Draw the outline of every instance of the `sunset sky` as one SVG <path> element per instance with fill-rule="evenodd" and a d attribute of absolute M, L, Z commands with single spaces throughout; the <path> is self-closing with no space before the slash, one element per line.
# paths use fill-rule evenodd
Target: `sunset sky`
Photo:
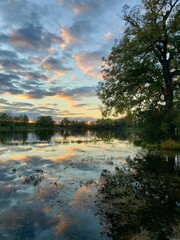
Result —
<path fill-rule="evenodd" d="M 101 60 L 103 56 L 107 56 L 114 42 L 114 39 L 118 39 L 122 36 L 125 24 L 121 18 L 122 7 L 126 4 L 131 6 L 138 3 L 137 1 L 113 0 L 0 0 L 0 82 L 1 86 L 0 91 L 0 111 L 6 111 L 15 114 L 23 113 L 28 115 L 29 119 L 34 119 L 41 115 L 51 115 L 55 120 L 59 121 L 66 116 L 71 119 L 86 120 L 90 120 L 101 118 L 101 114 L 99 107 L 101 103 L 96 96 L 97 83 L 101 80 Z"/>

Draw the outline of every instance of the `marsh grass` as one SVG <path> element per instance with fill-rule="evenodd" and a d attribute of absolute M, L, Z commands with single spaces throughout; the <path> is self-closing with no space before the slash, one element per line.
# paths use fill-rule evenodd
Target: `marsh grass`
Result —
<path fill-rule="evenodd" d="M 164 149 L 169 149 L 167 150 L 171 149 L 176 150 L 180 149 L 180 142 L 174 141 L 176 140 L 169 139 L 161 143 L 161 147 Z"/>
<path fill-rule="evenodd" d="M 133 141 L 135 145 L 139 145 L 145 148 L 150 149 L 156 149 L 173 150 L 180 150 L 180 143 L 179 141 L 171 140 L 173 139 L 169 139 L 159 142 L 154 142 L 152 143 L 140 140 Z"/>

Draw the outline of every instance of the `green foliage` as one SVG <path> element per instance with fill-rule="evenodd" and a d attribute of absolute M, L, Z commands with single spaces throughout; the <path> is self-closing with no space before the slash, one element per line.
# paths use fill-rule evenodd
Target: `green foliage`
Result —
<path fill-rule="evenodd" d="M 161 143 L 161 147 L 164 149 L 170 149 L 173 150 L 171 149 L 178 150 L 180 149 L 180 143 L 175 141 L 171 139 L 169 139 Z"/>
<path fill-rule="evenodd" d="M 35 124 L 36 128 L 44 128 L 53 129 L 55 125 L 55 123 L 52 117 L 50 116 L 41 116 L 39 117 L 38 117 L 36 122 Z"/>
<path fill-rule="evenodd" d="M 126 128 L 126 121 L 127 123 L 126 119 L 120 118 L 122 119 L 118 119 L 102 118 L 104 119 L 99 119 L 92 123 L 91 126 L 92 129 L 99 129 L 108 130 L 117 129 L 121 129 L 121 130 Z"/>
<path fill-rule="evenodd" d="M 107 59 L 104 58 L 102 69 L 103 77 L 105 81 L 100 81 L 97 92 L 103 104 L 103 111 L 104 115 L 112 113 L 119 114 L 117 113 L 140 112 L 147 111 L 150 109 L 166 111 L 166 122 L 169 134 L 174 135 L 176 114 L 175 110 L 179 101 L 179 92 L 180 88 L 179 79 L 179 74 L 180 68 L 178 58 L 179 58 L 180 38 L 179 40 L 180 22 L 178 7 L 179 5 L 177 0 L 167 0 L 157 1 L 143 0 L 142 5 L 131 9 L 127 6 L 124 7 L 124 19 L 127 25 L 123 38 L 115 43 Z"/>
<path fill-rule="evenodd" d="M 166 120 L 164 111 L 162 109 L 152 109 L 152 108 L 150 109 L 142 112 L 138 112 L 137 115 L 138 121 L 138 125 L 143 129 L 142 134 L 142 138 L 151 142 L 152 143 L 154 143 L 154 141 L 158 142 L 158 140 L 160 140 L 166 137 L 168 129 L 168 126 Z"/>

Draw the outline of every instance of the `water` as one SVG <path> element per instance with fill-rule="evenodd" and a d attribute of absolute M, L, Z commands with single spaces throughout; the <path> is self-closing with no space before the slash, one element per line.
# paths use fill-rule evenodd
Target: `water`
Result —
<path fill-rule="evenodd" d="M 135 156 L 139 149 L 123 137 L 111 139 L 111 133 L 101 135 L 96 133 L 92 134 L 91 132 L 77 133 L 64 132 L 58 133 L 43 133 L 25 132 L 23 133 L 1 133 L 0 138 L 0 209 L 0 239 L 17 240 L 24 240 L 59 239 L 63 240 L 76 239 L 81 240 L 108 239 L 105 235 L 98 216 L 97 215 L 96 196 L 99 185 L 99 181 L 100 175 L 103 169 L 114 170 L 115 166 L 122 166 L 127 156 Z"/>

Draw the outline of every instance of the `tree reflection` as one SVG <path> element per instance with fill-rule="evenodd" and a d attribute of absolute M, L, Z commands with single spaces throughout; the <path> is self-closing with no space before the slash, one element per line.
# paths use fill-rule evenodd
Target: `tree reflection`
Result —
<path fill-rule="evenodd" d="M 106 142 L 109 142 L 115 139 L 122 140 L 127 140 L 128 136 L 128 134 L 126 130 L 115 130 L 117 131 L 113 130 L 97 130 L 92 133 L 98 138 Z"/>
<path fill-rule="evenodd" d="M 103 184 L 100 190 L 100 200 L 99 204 L 102 221 L 106 223 L 107 233 L 114 239 L 141 239 L 140 234 L 143 239 L 155 239 L 160 240 L 172 238 L 174 233 L 174 228 L 178 228 L 180 212 L 180 184 L 180 162 L 175 154 L 170 156 L 160 154 L 158 151 L 138 154 L 134 159 L 128 158 L 126 167 L 124 167 L 124 170 L 117 168 L 115 173 L 113 176 L 110 172 L 104 171 L 102 174 L 102 182 Z"/>
<path fill-rule="evenodd" d="M 0 134 L 0 143 L 5 144 L 5 143 L 9 143 L 13 141 L 20 143 L 18 142 L 20 142 L 24 144 L 24 142 L 25 144 L 28 138 L 28 129 L 27 131 L 25 130 L 23 131 L 1 131 Z"/>
<path fill-rule="evenodd" d="M 49 141 L 47 142 L 51 141 L 51 139 L 54 134 L 54 130 L 36 130 L 35 133 L 38 140 L 43 141 Z"/>

